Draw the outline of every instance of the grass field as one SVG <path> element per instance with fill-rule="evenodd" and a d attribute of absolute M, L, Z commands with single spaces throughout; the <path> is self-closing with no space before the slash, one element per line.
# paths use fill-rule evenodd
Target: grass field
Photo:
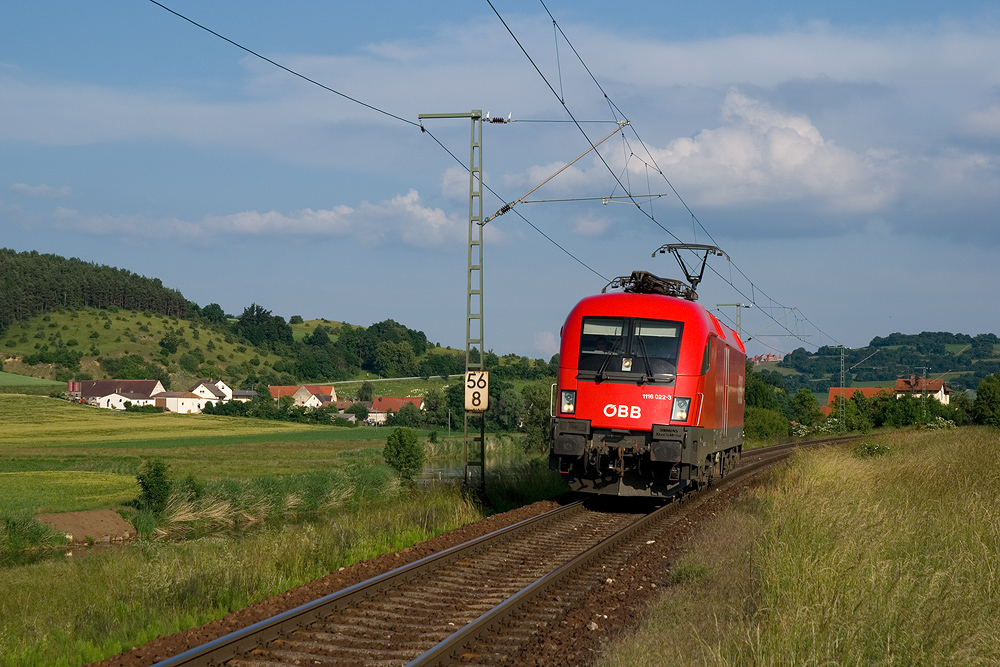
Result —
<path fill-rule="evenodd" d="M 222 478 L 246 479 L 262 475 L 277 475 L 337 468 L 339 455 L 350 450 L 383 447 L 387 431 L 372 427 L 321 427 L 274 421 L 204 415 L 142 414 L 100 409 L 44 397 L 0 394 L 0 472 L 81 471 L 134 475 L 142 460 L 156 457 L 164 460 L 175 475 L 192 474 L 205 479 Z"/>
<path fill-rule="evenodd" d="M 13 394 L 48 395 L 55 391 L 65 391 L 66 383 L 18 374 L 0 371 L 0 394 Z"/>
<path fill-rule="evenodd" d="M 125 503 L 138 495 L 139 488 L 134 476 L 82 471 L 35 471 L 31 472 L 0 472 L 0 517 L 27 515 L 52 512 L 77 511 L 111 507 Z"/>
<path fill-rule="evenodd" d="M 618 642 L 597 661 L 599 665 L 619 667 L 654 664 L 703 665 L 1000 665 L 1000 627 L 996 623 L 1000 600 L 1000 527 L 995 503 L 1000 494 L 1000 438 L 994 430 L 970 427 L 954 431 L 903 431 L 879 435 L 855 448 L 829 448 L 798 453 L 788 468 L 778 472 L 745 501 L 706 527 L 685 555 L 664 576 L 666 589 L 638 633 Z"/>
<path fill-rule="evenodd" d="M 4 391 L 8 388 L 13 387 L 32 387 L 36 386 L 50 388 L 59 388 L 64 389 L 66 385 L 65 383 L 12 373 L 0 371 L 0 391 Z"/>

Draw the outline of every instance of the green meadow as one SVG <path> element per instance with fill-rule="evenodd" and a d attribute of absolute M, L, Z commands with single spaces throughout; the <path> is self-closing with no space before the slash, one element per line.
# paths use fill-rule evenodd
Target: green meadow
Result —
<path fill-rule="evenodd" d="M 0 667 L 67 667 L 99 660 L 160 636 L 201 624 L 349 564 L 403 548 L 484 516 L 484 509 L 454 484 L 407 485 L 384 462 L 381 451 L 389 429 L 324 427 L 203 415 L 138 414 L 104 410 L 44 397 L 0 394 L 0 589 L 8 592 L 0 598 Z M 31 556 L 58 543 L 30 518 L 33 513 L 107 508 L 118 506 L 143 537 L 135 543 L 94 557 L 77 559 Z M 562 493 L 566 486 L 540 460 L 528 460 L 489 471 L 490 502 L 500 510 Z M 140 495 L 136 474 L 145 460 L 161 458 L 169 469 L 170 496 L 162 511 L 125 505 Z M 451 450 L 454 441 L 440 439 L 430 450 Z"/>
<path fill-rule="evenodd" d="M 5 391 L 9 388 L 14 387 L 44 387 L 48 389 L 65 389 L 65 383 L 6 372 L 0 371 L 0 391 Z"/>
<path fill-rule="evenodd" d="M 638 631 L 611 644 L 594 664 L 610 667 L 662 664 L 736 666 L 781 665 L 1000 665 L 1000 524 L 996 508 L 1000 490 L 1000 433 L 983 426 L 952 431 L 902 431 L 880 434 L 858 444 L 799 452 L 789 465 L 703 529 L 686 552 L 656 581 L 663 591 Z"/>
<path fill-rule="evenodd" d="M 207 478 L 225 477 L 244 478 L 267 474 L 281 474 L 336 468 L 338 454 L 350 450 L 384 445 L 384 430 L 371 427 L 322 427 L 274 421 L 206 415 L 144 414 L 100 409 L 45 397 L 0 394 L 0 472 L 71 470 L 135 474 L 142 459 L 162 458 L 176 474 L 191 474 Z"/>
<path fill-rule="evenodd" d="M 165 462 L 173 479 L 192 476 L 203 482 L 221 481 L 244 482 L 258 478 L 342 471 L 357 451 L 377 451 L 384 445 L 385 430 L 372 427 L 322 427 L 273 421 L 205 415 L 143 414 L 100 409 L 41 396 L 0 394 L 0 517 L 118 507 L 136 497 L 138 490 L 135 476 L 143 462 L 157 457 Z"/>
<path fill-rule="evenodd" d="M 82 471 L 31 471 L 27 472 L 0 472 L 0 517 L 53 512 L 76 511 L 118 506 L 136 497 L 140 490 L 134 476 L 111 473 Z"/>

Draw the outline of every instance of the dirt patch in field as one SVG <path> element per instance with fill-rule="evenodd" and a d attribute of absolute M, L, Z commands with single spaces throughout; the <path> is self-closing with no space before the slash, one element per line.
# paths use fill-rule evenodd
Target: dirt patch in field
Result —
<path fill-rule="evenodd" d="M 39 521 L 47 524 L 61 533 L 65 534 L 71 543 L 80 544 L 90 542 L 110 542 L 130 540 L 136 538 L 136 530 L 114 510 L 94 510 L 90 511 L 69 512 L 37 515 L 35 518 Z"/>

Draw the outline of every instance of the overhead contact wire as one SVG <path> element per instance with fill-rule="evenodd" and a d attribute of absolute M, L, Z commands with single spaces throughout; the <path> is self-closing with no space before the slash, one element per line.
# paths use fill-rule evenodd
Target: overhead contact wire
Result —
<path fill-rule="evenodd" d="M 427 134 L 447 153 L 468 171 L 468 167 L 432 133 L 421 124 L 379 108 L 346 94 L 298 72 L 241 44 L 155 0 L 148 0 L 153 4 L 173 15 L 245 52 L 282 70 L 294 76 L 354 103 L 383 115 L 421 129 L 422 132 Z M 559 249 L 581 265 L 596 275 L 607 281 L 608 279 L 587 264 L 553 239 L 519 213 L 519 217 Z M 485 187 L 502 201 L 506 201 L 487 185 L 483 183 Z M 559 121 L 529 120 L 521 122 L 569 122 Z M 602 122 L 608 121 L 578 121 L 573 118 L 573 123 Z"/>
<path fill-rule="evenodd" d="M 544 0 L 538 0 L 569 47 L 608 103 L 613 115 L 617 118 L 619 114 L 624 115 L 605 90 L 556 20 L 545 4 Z M 638 133 L 637 129 L 630 123 L 632 131 L 642 146 L 656 170 L 692 218 L 714 244 L 718 245 L 714 238 L 656 163 L 655 159 Z M 531 57 L 520 43 L 489 0 L 487 1 L 527 58 L 549 88 L 554 91 Z M 765 292 L 755 285 L 739 266 L 730 259 L 730 263 L 751 287 L 751 293 L 758 291 L 767 296 Z M 655 224 L 675 239 L 680 241 L 678 236 L 664 227 L 650 212 L 647 212 L 635 201 L 638 208 Z M 726 282 L 742 296 L 747 299 L 746 294 L 736 286 L 732 279 L 728 280 L 712 267 L 707 267 L 721 279 Z M 620 178 L 608 167 L 609 171 L 617 182 L 631 198 L 631 193 L 621 182 Z M 818 331 L 832 340 L 837 340 L 827 334 L 810 320 L 803 315 L 803 319 L 808 322 Z M 786 327 L 782 326 L 792 337 L 802 340 L 800 337 Z M 560 100 L 569 115 L 573 117 L 565 103 Z M 754 298 L 750 298 L 751 303 L 757 304 Z M 769 315 L 773 321 L 777 322 L 774 318 Z"/>

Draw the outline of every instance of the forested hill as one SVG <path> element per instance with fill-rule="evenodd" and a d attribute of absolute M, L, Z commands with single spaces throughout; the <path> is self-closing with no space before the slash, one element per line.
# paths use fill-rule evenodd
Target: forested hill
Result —
<path fill-rule="evenodd" d="M 34 251 L 20 253 L 5 248 L 0 250 L 0 332 L 13 323 L 61 308 L 109 307 L 156 312 L 167 316 L 184 317 L 187 306 L 186 301 L 179 291 L 164 287 L 159 279 L 144 277 L 126 270 Z"/>
<path fill-rule="evenodd" d="M 973 389 L 988 375 L 1000 372 L 1000 338 L 992 333 L 968 334 L 941 332 L 925 332 L 918 334 L 893 333 L 885 337 L 875 337 L 867 347 L 843 350 L 846 386 L 871 386 L 893 382 L 898 378 L 913 375 L 945 380 L 951 389 Z M 826 393 L 829 388 L 840 384 L 841 348 L 825 346 L 812 353 L 800 348 L 787 354 L 777 367 L 797 371 L 798 375 L 785 375 L 785 384 L 791 389 L 806 388 L 818 393 Z"/>

